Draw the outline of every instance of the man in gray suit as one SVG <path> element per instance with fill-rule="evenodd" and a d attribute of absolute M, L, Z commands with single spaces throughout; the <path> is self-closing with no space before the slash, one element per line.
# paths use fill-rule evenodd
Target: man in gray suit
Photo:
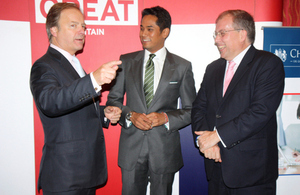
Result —
<path fill-rule="evenodd" d="M 75 53 L 83 48 L 85 40 L 85 28 L 84 17 L 77 5 L 72 3 L 57 3 L 51 7 L 47 16 L 46 27 L 50 44 L 46 54 L 36 61 L 32 67 L 30 81 L 30 86 L 39 114 L 44 130 L 45 137 L 37 188 L 43 190 L 43 195 L 94 195 L 97 187 L 106 182 L 107 176 L 106 156 L 104 136 L 102 126 L 107 126 L 109 121 L 104 121 L 104 115 L 114 123 L 118 122 L 121 112 L 120 108 L 114 107 L 109 107 L 99 106 L 99 92 L 103 84 L 111 82 L 115 77 L 120 61 L 114 61 L 101 65 L 100 68 L 89 74 L 85 74 L 81 66 L 75 67 Z"/>
<path fill-rule="evenodd" d="M 122 190 L 122 195 L 139 195 L 146 194 L 148 180 L 151 184 L 150 189 L 151 194 L 160 195 L 171 194 L 174 175 L 183 165 L 180 142 L 180 136 L 178 130 L 190 124 L 191 120 L 191 109 L 192 103 L 196 95 L 191 63 L 184 59 L 168 52 L 164 45 L 165 41 L 169 34 L 171 25 L 171 18 L 168 12 L 164 8 L 158 7 L 154 7 L 143 10 L 140 28 L 140 39 L 143 46 L 144 50 L 122 55 L 120 57 L 122 64 L 116 78 L 115 83 L 112 87 L 108 96 L 107 106 L 116 106 L 122 109 L 121 117 L 119 122 L 122 127 L 119 146 L 119 154 L 118 163 L 121 168 L 123 185 Z M 153 75 L 149 77 L 148 68 L 154 65 Z M 181 99 L 181 109 L 178 109 L 178 99 Z M 124 95 L 126 92 L 126 105 L 123 105 Z"/>

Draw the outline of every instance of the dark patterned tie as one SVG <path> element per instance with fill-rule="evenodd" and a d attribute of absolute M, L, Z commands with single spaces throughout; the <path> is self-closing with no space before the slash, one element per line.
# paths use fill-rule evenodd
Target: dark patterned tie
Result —
<path fill-rule="evenodd" d="M 147 107 L 149 107 L 149 106 L 152 101 L 154 93 L 154 63 L 152 59 L 155 57 L 155 54 L 150 54 L 149 56 L 149 60 L 147 61 L 145 73 L 144 86 L 144 90 L 146 102 Z"/>

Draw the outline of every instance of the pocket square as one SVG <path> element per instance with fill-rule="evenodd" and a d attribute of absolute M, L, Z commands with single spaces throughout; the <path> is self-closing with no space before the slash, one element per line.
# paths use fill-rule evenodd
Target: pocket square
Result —
<path fill-rule="evenodd" d="M 168 83 L 170 84 L 175 84 L 179 83 L 175 81 L 171 81 L 171 82 Z"/>

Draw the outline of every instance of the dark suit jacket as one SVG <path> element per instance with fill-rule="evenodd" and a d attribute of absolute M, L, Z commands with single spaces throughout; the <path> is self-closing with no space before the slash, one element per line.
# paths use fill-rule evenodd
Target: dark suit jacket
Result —
<path fill-rule="evenodd" d="M 278 174 L 277 130 L 276 111 L 280 103 L 283 94 L 284 84 L 284 71 L 282 61 L 275 55 L 265 51 L 260 51 L 251 46 L 241 62 L 223 98 L 222 96 L 224 75 L 226 64 L 226 60 L 222 59 L 217 60 L 208 65 L 199 91 L 196 99 L 193 104 L 192 115 L 192 127 L 193 131 L 203 131 L 207 130 L 211 131 L 216 127 L 221 138 L 227 147 L 225 149 L 220 141 L 219 143 L 222 162 L 221 164 L 223 177 L 225 183 L 228 187 L 237 188 L 263 184 L 270 182 L 276 181 Z M 205 167 L 208 180 L 212 177 L 213 166 L 214 160 L 205 159 Z"/>
<path fill-rule="evenodd" d="M 99 106 L 99 100 L 98 95 L 94 89 L 89 74 L 81 79 L 75 70 L 65 57 L 53 48 L 49 47 L 47 53 L 35 62 L 31 71 L 30 86 L 39 114 L 43 126 L 45 138 L 38 182 L 38 189 L 54 192 L 73 190 L 77 189 L 94 187 L 106 182 L 107 176 L 107 171 L 105 147 L 104 136 L 102 126 L 104 117 L 103 108 Z M 96 100 L 94 105 L 93 98 Z"/>
<path fill-rule="evenodd" d="M 148 109 L 146 105 L 143 87 L 143 71 L 144 51 L 139 51 L 124 55 L 119 58 L 122 62 L 121 69 L 118 73 L 115 84 L 112 87 L 108 96 L 107 105 L 119 106 L 122 110 L 122 114 L 119 122 L 122 126 L 119 147 L 119 154 L 118 163 L 120 167 L 127 170 L 131 170 L 134 168 L 141 150 L 144 136 L 147 134 L 149 146 L 149 158 L 152 171 L 159 174 L 166 173 L 172 173 L 178 171 L 183 165 L 180 142 L 180 136 L 178 130 L 187 125 L 191 122 L 190 116 L 192 103 L 196 95 L 193 76 L 191 63 L 182 58 L 168 52 L 165 61 L 160 81 L 152 102 Z M 169 119 L 170 128 L 169 130 L 163 125 L 148 131 L 143 131 L 138 129 L 133 125 L 126 129 L 125 116 L 131 111 L 148 114 L 152 112 L 166 112 Z M 177 110 L 178 97 L 181 99 L 182 108 Z M 126 106 L 123 106 L 124 95 L 126 92 Z"/>

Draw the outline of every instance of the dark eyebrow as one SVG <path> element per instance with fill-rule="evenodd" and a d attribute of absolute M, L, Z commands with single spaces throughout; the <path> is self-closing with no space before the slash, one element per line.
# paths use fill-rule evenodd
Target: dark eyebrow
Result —
<path fill-rule="evenodd" d="M 145 27 L 149 28 L 153 28 L 153 26 L 151 25 Z M 143 27 L 143 25 L 140 25 L 140 27 Z"/>

